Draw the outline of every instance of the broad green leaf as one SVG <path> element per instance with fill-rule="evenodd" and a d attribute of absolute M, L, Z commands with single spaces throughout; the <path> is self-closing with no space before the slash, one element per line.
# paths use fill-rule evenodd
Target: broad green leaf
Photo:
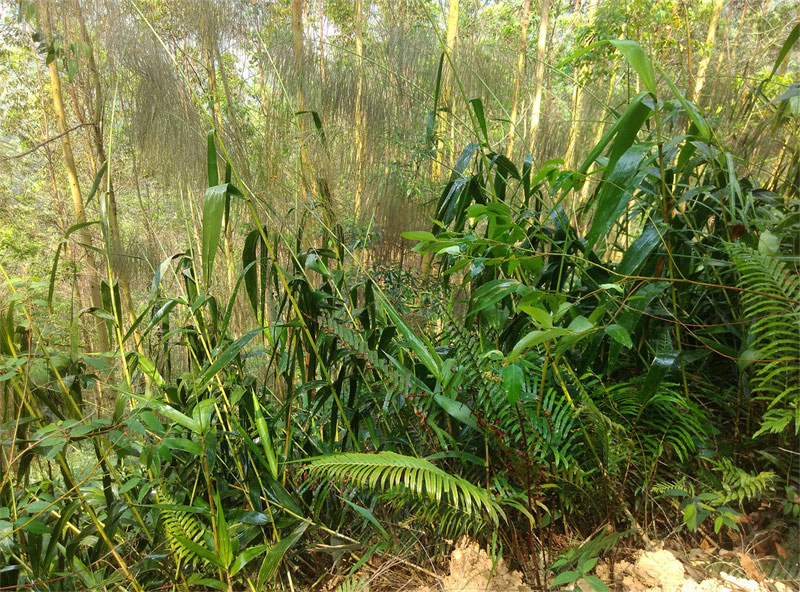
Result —
<path fill-rule="evenodd" d="M 226 569 L 226 566 L 216 554 L 198 543 L 180 535 L 175 535 L 176 540 L 196 555 L 204 559 L 210 563 L 222 569 Z"/>
<path fill-rule="evenodd" d="M 656 391 L 658 387 L 669 372 L 678 364 L 679 356 L 677 351 L 671 350 L 658 353 L 652 363 L 644 383 L 641 394 L 642 400 L 648 400 Z"/>
<path fill-rule="evenodd" d="M 645 261 L 654 248 L 663 241 L 662 234 L 659 228 L 650 221 L 642 232 L 626 250 L 622 259 L 616 269 L 617 273 L 624 275 L 631 275 L 638 270 L 640 265 Z"/>
<path fill-rule="evenodd" d="M 226 203 L 228 196 L 228 183 L 210 187 L 206 189 L 203 207 L 202 226 L 202 252 L 203 278 L 206 286 L 210 285 L 214 262 L 220 239 Z"/>
<path fill-rule="evenodd" d="M 438 105 L 440 96 L 442 76 L 445 55 L 443 52 L 439 58 L 433 98 L 434 98 L 433 109 L 428 113 L 426 129 L 426 145 L 430 151 L 435 151 L 435 139 L 436 123 L 439 111 Z"/>
<path fill-rule="evenodd" d="M 124 392 L 124 394 L 134 399 L 143 403 L 168 419 L 191 430 L 193 432 L 199 434 L 202 432 L 198 422 L 166 404 L 155 399 L 129 392 Z"/>
<path fill-rule="evenodd" d="M 271 473 L 274 479 L 278 479 L 278 467 L 277 460 L 271 437 L 259 403 L 254 392 L 252 395 L 256 427 L 262 447 Z"/>
<path fill-rule="evenodd" d="M 591 321 L 582 315 L 578 315 L 569 323 L 568 330 L 571 332 L 577 333 L 581 333 L 589 331 L 595 328 L 595 324 Z"/>
<path fill-rule="evenodd" d="M 624 327 L 618 324 L 613 324 L 605 327 L 605 332 L 623 346 L 630 349 L 633 345 L 630 335 Z"/>
<path fill-rule="evenodd" d="M 409 232 L 401 233 L 401 237 L 408 240 L 421 241 L 429 241 L 436 240 L 436 236 L 431 233 L 426 231 L 413 231 Z"/>
<path fill-rule="evenodd" d="M 472 106 L 475 119 L 478 125 L 479 130 L 482 135 L 483 142 L 487 145 L 489 144 L 487 127 L 484 112 L 482 101 L 480 98 L 472 98 L 467 102 Z"/>
<path fill-rule="evenodd" d="M 628 40 L 610 40 L 610 43 L 619 50 L 637 73 L 646 89 L 655 96 L 657 89 L 655 74 L 653 67 L 649 59 L 642 49 L 640 45 L 634 41 Z"/>
<path fill-rule="evenodd" d="M 171 449 L 184 450 L 198 457 L 202 456 L 202 447 L 197 442 L 184 438 L 166 438 L 163 443 Z"/>
<path fill-rule="evenodd" d="M 436 379 L 441 380 L 441 359 L 437 352 L 424 336 L 417 336 L 411 328 L 407 325 L 394 308 L 385 298 L 381 298 L 384 310 L 398 329 L 408 345 Z"/>
<path fill-rule="evenodd" d="M 596 592 L 611 592 L 608 586 L 599 578 L 595 576 L 589 575 L 584 575 L 583 578 L 592 588 Z"/>
<path fill-rule="evenodd" d="M 230 568 L 230 574 L 232 576 L 239 572 L 243 567 L 253 559 L 268 549 L 269 545 L 255 545 L 242 550 L 233 562 Z"/>
<path fill-rule="evenodd" d="M 199 401 L 192 411 L 192 416 L 198 423 L 200 425 L 201 433 L 206 435 L 209 431 L 211 426 L 211 417 L 215 409 L 215 399 L 206 399 Z"/>
<path fill-rule="evenodd" d="M 256 590 L 265 590 L 267 582 L 272 580 L 283 557 L 300 538 L 307 528 L 309 523 L 303 521 L 293 532 L 276 543 L 267 553 L 258 574 Z"/>
<path fill-rule="evenodd" d="M 525 304 L 518 306 L 519 310 L 529 315 L 534 321 L 538 325 L 547 329 L 552 328 L 553 326 L 553 319 L 551 313 L 537 306 Z"/>
<path fill-rule="evenodd" d="M 468 317 L 474 315 L 483 310 L 495 304 L 510 294 L 515 292 L 521 285 L 520 282 L 514 279 L 498 279 L 487 282 L 474 291 Z"/>
<path fill-rule="evenodd" d="M 133 477 L 118 489 L 118 495 L 122 495 L 126 493 L 135 487 L 141 482 L 141 478 L 137 477 Z"/>
<path fill-rule="evenodd" d="M 700 136 L 707 141 L 711 139 L 711 129 L 709 125 L 705 120 L 689 101 L 684 96 L 672 80 L 660 66 L 658 66 L 659 71 L 686 112 L 689 118 L 695 126 Z"/>
<path fill-rule="evenodd" d="M 233 559 L 232 552 L 232 542 L 225 517 L 224 512 L 219 493 L 217 491 L 214 496 L 215 512 L 214 516 L 216 524 L 216 544 L 217 554 L 220 561 L 226 569 L 230 566 Z"/>
<path fill-rule="evenodd" d="M 538 330 L 532 331 L 527 334 L 518 341 L 507 358 L 508 363 L 515 362 L 523 353 L 532 347 L 552 340 L 558 337 L 572 333 L 572 330 L 564 328 L 557 327 L 543 331 Z"/>
<path fill-rule="evenodd" d="M 232 361 L 249 342 L 258 335 L 267 329 L 265 328 L 258 328 L 247 333 L 229 345 L 221 352 L 210 366 L 203 373 L 195 387 L 195 392 L 201 392 L 215 376 L 219 372 Z"/>
<path fill-rule="evenodd" d="M 219 174 L 215 141 L 215 130 L 210 130 L 207 135 L 207 165 L 208 187 L 213 187 L 219 185 Z"/>
<path fill-rule="evenodd" d="M 29 533 L 34 534 L 42 535 L 51 533 L 51 528 L 44 522 L 37 518 L 28 521 L 23 524 L 21 528 L 24 531 Z"/>
<path fill-rule="evenodd" d="M 758 251 L 761 255 L 770 256 L 774 256 L 778 254 L 780 249 L 780 238 L 776 235 L 769 231 L 763 231 L 759 238 Z"/>
<path fill-rule="evenodd" d="M 242 261 L 245 290 L 251 307 L 259 322 L 264 322 L 260 317 L 260 297 L 259 280 L 259 269 L 262 273 L 262 285 L 264 281 L 265 265 L 263 247 L 262 248 L 262 257 L 258 258 L 258 251 L 259 247 L 263 242 L 259 229 L 255 229 L 247 235 L 242 252 Z"/>
<path fill-rule="evenodd" d="M 610 173 L 619 158 L 634 142 L 643 124 L 652 111 L 643 101 L 650 95 L 643 92 L 634 97 L 627 109 L 619 118 L 606 132 L 592 150 L 577 172 L 585 174 L 602 153 L 605 148 L 611 143 L 608 162 L 606 168 Z"/>
<path fill-rule="evenodd" d="M 793 28 L 787 37 L 779 52 L 768 79 L 772 78 L 778 70 L 791 49 L 800 37 L 800 22 L 793 27 Z"/>
<path fill-rule="evenodd" d="M 596 243 L 605 238 L 627 206 L 645 173 L 641 166 L 646 159 L 649 151 L 649 146 L 643 145 L 637 145 L 629 147 L 616 163 L 613 170 L 601 182 L 596 211 L 594 215 L 591 228 L 586 238 L 587 243 L 586 252 L 590 252 Z"/>
<path fill-rule="evenodd" d="M 581 576 L 580 572 L 569 570 L 561 573 L 556 576 L 551 584 L 553 587 L 571 583 L 577 581 Z"/>
<path fill-rule="evenodd" d="M 697 507 L 694 503 L 690 503 L 684 510 L 684 522 L 691 531 L 695 531 L 697 526 Z"/>
<path fill-rule="evenodd" d="M 522 390 L 524 379 L 524 374 L 523 370 L 517 362 L 504 367 L 502 371 L 502 377 L 506 394 L 509 404 L 513 406 L 518 400 Z"/>
<path fill-rule="evenodd" d="M 436 393 L 433 397 L 436 403 L 448 414 L 462 423 L 478 431 L 478 425 L 469 407 L 463 403 Z"/>

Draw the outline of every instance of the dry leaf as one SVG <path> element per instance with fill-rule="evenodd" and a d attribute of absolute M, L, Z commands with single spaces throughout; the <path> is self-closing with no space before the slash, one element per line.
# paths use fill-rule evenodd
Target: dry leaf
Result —
<path fill-rule="evenodd" d="M 765 580 L 765 576 L 757 567 L 755 563 L 748 555 L 739 552 L 738 557 L 741 565 L 744 569 L 748 576 L 748 577 L 761 583 Z"/>

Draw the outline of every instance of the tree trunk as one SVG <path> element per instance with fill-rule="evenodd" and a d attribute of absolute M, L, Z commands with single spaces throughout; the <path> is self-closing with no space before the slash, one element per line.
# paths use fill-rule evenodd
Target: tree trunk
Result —
<path fill-rule="evenodd" d="M 303 87 L 303 0 L 291 0 L 291 22 L 296 86 L 296 112 L 306 111 Z M 299 201 L 304 202 L 310 192 L 307 178 L 308 158 L 306 144 L 306 128 L 305 121 L 306 115 L 298 115 L 299 146 L 300 168 L 299 173 L 303 195 Z M 295 225 L 300 236 L 305 235 L 305 217 L 299 206 L 295 210 Z"/>
<path fill-rule="evenodd" d="M 690 98 L 697 101 L 706 82 L 706 77 L 708 66 L 710 62 L 715 42 L 717 29 L 719 20 L 723 6 L 725 0 L 714 0 L 710 22 L 704 48 L 703 56 L 699 64 L 697 74 L 694 80 L 694 86 L 691 93 Z"/>
<path fill-rule="evenodd" d="M 574 91 L 567 150 L 564 157 L 565 166 L 571 168 L 575 168 L 577 157 L 577 147 L 582 127 L 582 123 L 585 95 L 582 84 L 588 77 L 591 70 L 591 65 L 580 66 Z M 588 23 L 590 27 L 593 23 L 597 12 L 598 0 L 591 0 L 588 13 Z"/>
<path fill-rule="evenodd" d="M 292 20 L 292 35 L 296 82 L 296 111 L 304 111 L 306 110 L 303 86 L 303 8 L 303 0 L 291 0 Z M 299 125 L 301 136 L 301 161 L 304 166 L 307 159 L 304 145 L 306 128 L 304 116 L 299 116 Z"/>
<path fill-rule="evenodd" d="M 49 70 L 54 111 L 60 133 L 66 173 L 72 198 L 76 224 L 85 223 L 86 219 L 81 191 L 66 121 L 60 79 L 57 66 L 57 60 L 53 59 L 48 65 Z M 102 310 L 102 303 L 99 277 L 93 247 L 93 240 L 88 228 L 84 228 L 79 231 L 79 235 L 86 248 L 86 253 L 89 289 L 93 306 Z M 104 320 L 100 320 L 96 323 L 98 334 L 98 346 L 101 351 L 107 351 L 109 347 L 109 341 Z"/>
<path fill-rule="evenodd" d="M 92 138 L 96 159 L 100 166 L 107 161 L 107 156 L 104 143 L 103 132 L 104 96 L 98 67 L 95 59 L 94 48 L 87 29 L 82 11 L 76 10 L 84 40 L 89 47 L 88 58 L 89 72 L 94 94 L 94 102 L 87 100 L 87 108 L 92 124 Z M 135 308 L 133 304 L 127 273 L 118 265 L 114 265 L 116 259 L 122 252 L 122 242 L 119 227 L 117 205 L 112 181 L 109 177 L 107 200 L 109 242 L 112 252 L 111 263 L 119 283 L 124 305 L 127 310 L 128 318 L 132 327 L 137 317 Z M 142 354 L 143 352 L 138 329 L 133 335 Z"/>
<path fill-rule="evenodd" d="M 535 90 L 532 105 L 531 122 L 529 135 L 531 143 L 531 152 L 533 152 L 533 147 L 536 142 L 541 118 L 541 105 L 545 79 L 545 67 L 546 49 L 548 30 L 548 22 L 550 6 L 550 0 L 541 0 L 540 13 L 540 22 L 538 30 L 537 50 L 534 80 Z"/>
<path fill-rule="evenodd" d="M 363 89 L 364 85 L 363 66 L 363 0 L 355 0 L 355 45 L 357 76 L 355 108 L 354 118 L 355 122 L 355 188 L 354 211 L 357 220 L 361 214 L 363 209 L 363 166 L 365 143 L 365 122 L 363 110 Z"/>
<path fill-rule="evenodd" d="M 209 90 L 213 107 L 215 126 L 217 134 L 227 139 L 232 138 L 234 134 L 226 133 L 221 107 L 219 87 L 217 81 L 216 59 L 219 55 L 216 38 L 209 36 L 206 40 L 206 46 L 205 50 L 209 80 Z M 229 294 L 233 293 L 235 282 L 235 262 L 232 249 L 232 234 L 233 226 L 230 219 L 231 208 L 227 208 L 228 212 L 223 221 L 223 250 L 226 262 L 226 277 Z M 218 161 L 218 177 L 223 183 L 225 167 Z M 229 112 L 233 113 L 233 108 L 230 104 L 230 92 L 225 88 L 229 103 Z"/>
<path fill-rule="evenodd" d="M 326 85 L 326 72 L 325 49 L 324 11 L 323 6 L 323 0 L 319 0 L 318 6 L 319 16 L 319 57 L 321 81 L 322 88 L 324 93 Z"/>
<path fill-rule="evenodd" d="M 446 145 L 444 139 L 445 134 L 450 134 L 451 116 L 453 109 L 453 74 L 451 65 L 454 61 L 458 34 L 459 0 L 448 0 L 448 13 L 446 29 L 446 44 L 445 51 L 450 60 L 445 59 L 442 75 L 441 88 L 439 100 L 439 108 L 441 115 L 436 135 L 437 141 L 437 147 L 432 166 L 432 179 L 436 184 L 441 180 L 442 172 L 442 164 L 445 160 Z"/>
<path fill-rule="evenodd" d="M 518 111 L 521 88 L 524 75 L 527 58 L 528 31 L 530 16 L 531 0 L 524 0 L 521 16 L 521 27 L 520 42 L 517 60 L 517 71 L 513 94 L 512 105 L 512 109 L 510 117 L 511 122 L 510 125 L 508 142 L 506 150 L 506 156 L 511 159 L 513 152 L 517 123 Z"/>

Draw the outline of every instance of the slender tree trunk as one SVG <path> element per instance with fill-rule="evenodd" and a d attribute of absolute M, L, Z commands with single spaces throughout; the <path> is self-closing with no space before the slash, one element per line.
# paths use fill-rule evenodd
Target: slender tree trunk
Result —
<path fill-rule="evenodd" d="M 49 70 L 54 111 L 60 133 L 66 173 L 72 198 L 76 224 L 85 223 L 86 219 L 81 191 L 66 121 L 63 98 L 57 64 L 57 60 L 53 59 L 48 66 Z M 81 240 L 86 247 L 89 289 L 93 306 L 102 309 L 102 303 L 99 278 L 93 248 L 93 240 L 88 228 L 84 228 L 78 232 Z M 101 351 L 107 351 L 109 347 L 109 341 L 104 320 L 99 320 L 97 324 L 98 338 L 98 346 Z"/>
<path fill-rule="evenodd" d="M 548 21 L 550 6 L 550 0 L 541 0 L 540 13 L 540 21 L 538 31 L 537 49 L 534 82 L 535 89 L 533 99 L 529 137 L 531 142 L 531 153 L 538 138 L 539 127 L 541 118 L 541 108 L 542 98 L 545 81 L 545 66 L 546 50 L 548 31 Z"/>
<path fill-rule="evenodd" d="M 777 71 L 777 75 L 781 76 L 785 75 L 791 55 L 791 52 L 788 52 L 781 63 Z M 795 26 L 800 24 L 800 8 L 798 8 L 793 24 Z"/>
<path fill-rule="evenodd" d="M 306 111 L 303 83 L 303 22 L 303 0 L 291 0 L 292 20 L 292 35 L 296 82 L 296 111 Z M 304 143 L 306 130 L 305 120 L 305 116 L 299 116 L 299 125 L 301 137 L 301 163 L 304 168 L 307 161 L 307 156 Z"/>
<path fill-rule="evenodd" d="M 445 149 L 444 134 L 448 134 L 453 106 L 452 89 L 454 76 L 449 62 L 445 59 L 442 76 L 442 83 L 439 101 L 441 117 L 437 114 L 435 126 L 437 147 L 431 167 L 431 176 L 433 184 L 437 184 L 441 181 L 442 171 L 442 163 L 445 159 Z M 449 57 L 450 61 L 454 63 L 458 34 L 459 0 L 449 0 L 446 33 L 446 52 Z M 431 275 L 433 258 L 431 253 L 427 253 L 422 257 L 421 269 L 422 275 L 427 278 Z"/>
<path fill-rule="evenodd" d="M 564 160 L 567 167 L 574 168 L 577 157 L 577 147 L 582 125 L 585 95 L 582 85 L 588 77 L 591 70 L 591 65 L 580 67 L 575 87 L 573 97 L 570 128 L 569 132 L 567 149 Z M 598 0 L 591 0 L 588 13 L 588 22 L 590 26 L 594 22 L 597 10 Z"/>
<path fill-rule="evenodd" d="M 304 62 L 303 56 L 304 48 L 303 37 L 304 33 L 303 24 L 303 0 L 291 0 L 292 16 L 292 31 L 297 91 L 297 111 L 306 111 L 306 104 L 303 86 Z M 322 150 L 325 162 L 321 164 L 321 170 L 314 174 L 314 180 L 322 211 L 322 221 L 331 231 L 335 228 L 336 222 L 333 212 L 333 190 L 329 179 L 330 155 L 327 146 L 323 145 Z M 307 113 L 299 116 L 301 173 L 302 185 L 305 189 L 306 193 L 310 193 L 307 175 L 309 171 L 309 162 L 305 142 Z M 299 219 L 297 228 L 303 229 L 304 224 Z M 327 244 L 328 234 L 324 231 L 324 243 Z"/>
<path fill-rule="evenodd" d="M 707 69 L 710 62 L 714 47 L 718 25 L 724 2 L 724 0 L 714 0 L 710 22 L 704 48 L 704 52 L 699 64 L 697 74 L 694 80 L 694 86 L 691 93 L 691 98 L 697 101 L 706 82 Z"/>
<path fill-rule="evenodd" d="M 363 0 L 355 0 L 355 45 L 357 76 L 354 120 L 355 126 L 355 186 L 354 213 L 357 220 L 361 215 L 364 203 L 363 190 L 363 165 L 365 145 L 365 120 L 363 110 L 363 89 L 364 85 L 363 54 Z"/>
<path fill-rule="evenodd" d="M 511 119 L 508 142 L 506 149 L 506 156 L 510 159 L 513 153 L 521 89 L 527 59 L 528 31 L 530 16 L 531 0 L 524 0 L 521 16 L 521 25 L 520 42 L 517 60 L 517 71 L 513 93 Z"/>
<path fill-rule="evenodd" d="M 104 95 L 98 68 L 95 58 L 93 45 L 89 36 L 82 11 L 78 8 L 77 13 L 84 41 L 89 45 L 88 62 L 91 83 L 94 94 L 94 101 L 87 100 L 87 108 L 92 124 L 92 138 L 96 159 L 101 167 L 107 160 L 103 132 Z M 121 265 L 115 265 L 116 259 L 123 251 L 118 219 L 118 212 L 113 183 L 109 178 L 108 185 L 108 204 L 107 211 L 108 219 L 109 241 L 112 251 L 111 263 L 119 283 L 123 301 L 132 327 L 137 317 L 131 294 L 128 275 Z M 134 337 L 138 346 L 142 348 L 139 334 L 136 330 Z"/>
<path fill-rule="evenodd" d="M 454 77 L 450 63 L 455 62 L 456 47 L 458 34 L 459 6 L 459 0 L 448 0 L 448 13 L 446 29 L 446 52 L 449 57 L 449 63 L 446 58 L 442 76 L 442 81 L 439 101 L 441 117 L 438 125 L 436 154 L 432 166 L 432 179 L 436 184 L 441 180 L 442 172 L 442 164 L 445 160 L 446 147 L 444 137 L 450 133 L 451 119 L 453 108 L 453 81 Z"/>
<path fill-rule="evenodd" d="M 327 84 L 326 77 L 325 42 L 324 15 L 323 0 L 319 0 L 318 4 L 319 18 L 319 57 L 321 81 L 323 93 Z"/>
<path fill-rule="evenodd" d="M 445 126 L 445 130 L 449 130 L 450 142 L 443 152 L 443 161 L 447 152 L 448 155 L 455 150 L 455 123 L 454 116 L 456 107 L 455 96 L 455 71 L 454 70 L 448 70 L 449 74 L 447 78 L 447 106 Z M 457 52 L 459 25 L 459 0 L 449 0 L 446 39 L 448 51 L 454 64 L 456 59 Z"/>
<path fill-rule="evenodd" d="M 228 139 L 232 138 L 232 134 L 226 132 L 221 105 L 217 76 L 216 58 L 219 54 L 216 39 L 210 36 L 206 41 L 205 51 L 209 81 L 209 89 L 217 134 Z M 226 261 L 226 276 L 229 293 L 233 293 L 235 281 L 235 262 L 232 249 L 232 232 L 233 226 L 230 219 L 230 208 L 223 222 L 223 250 Z M 218 163 L 218 177 L 222 183 L 225 168 L 222 163 Z M 229 103 L 229 111 L 232 111 L 232 107 Z"/>

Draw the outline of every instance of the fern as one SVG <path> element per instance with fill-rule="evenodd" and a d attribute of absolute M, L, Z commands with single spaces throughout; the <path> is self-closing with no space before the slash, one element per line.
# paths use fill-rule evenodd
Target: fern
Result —
<path fill-rule="evenodd" d="M 361 486 L 374 490 L 403 487 L 420 498 L 426 497 L 440 504 L 444 497 L 451 506 L 461 509 L 469 514 L 483 512 L 492 522 L 497 523 L 500 517 L 504 517 L 503 511 L 487 491 L 458 476 L 452 475 L 423 459 L 402 455 L 387 450 L 376 454 L 356 453 L 341 453 L 322 456 L 310 459 L 309 468 L 312 474 L 323 474 L 329 479 L 343 478 L 354 481 Z"/>
<path fill-rule="evenodd" d="M 718 498 L 714 501 L 718 505 L 736 501 L 740 503 L 747 499 L 760 498 L 766 493 L 773 490 L 773 482 L 776 476 L 772 471 L 764 471 L 754 475 L 736 466 L 727 458 L 721 458 L 715 462 L 714 470 L 721 474 L 721 491 L 716 492 Z"/>
<path fill-rule="evenodd" d="M 455 322 L 450 322 L 443 336 L 450 348 L 454 360 L 453 371 L 459 373 L 462 396 L 486 421 L 485 435 L 496 449 L 492 451 L 493 460 L 507 470 L 513 466 L 518 485 L 524 478 L 523 474 L 532 467 L 544 467 L 547 477 L 558 484 L 560 499 L 567 509 L 571 508 L 570 489 L 586 493 L 586 473 L 581 466 L 579 458 L 582 454 L 578 415 L 574 406 L 563 392 L 550 388 L 541 393 L 541 366 L 531 364 L 526 367 L 527 379 L 517 402 L 510 405 L 502 380 L 500 362 L 484 355 L 482 339 Z"/>
<path fill-rule="evenodd" d="M 164 484 L 160 484 L 155 491 L 158 508 L 164 524 L 166 537 L 176 564 L 176 569 L 180 570 L 185 562 L 195 566 L 200 562 L 206 563 L 207 561 L 199 556 L 191 547 L 196 546 L 205 547 L 204 538 L 207 529 L 189 512 L 179 509 L 180 505 L 176 503 Z"/>
<path fill-rule="evenodd" d="M 334 590 L 334 592 L 369 592 L 369 581 L 363 575 L 357 574 L 353 574 L 338 584 Z"/>
<path fill-rule="evenodd" d="M 643 397 L 643 379 L 637 378 L 607 388 L 608 402 L 611 411 L 618 415 L 620 423 L 627 424 L 630 431 L 640 442 L 647 457 L 651 459 L 657 459 L 663 456 L 669 449 L 673 450 L 680 461 L 685 462 L 695 450 L 695 441 L 705 436 L 706 413 L 678 390 L 674 384 L 663 382 L 655 393 Z"/>
<path fill-rule="evenodd" d="M 768 408 L 762 419 L 762 424 L 755 436 L 765 433 L 782 433 L 793 423 L 795 436 L 800 432 L 800 326 L 800 279 L 775 258 L 762 255 L 742 244 L 729 245 L 731 258 L 740 276 L 739 287 L 746 289 L 741 298 L 745 318 L 751 321 L 750 332 L 752 339 L 752 347 L 758 353 L 753 380 L 754 391 L 760 399 L 768 401 Z"/>
<path fill-rule="evenodd" d="M 438 538 L 452 540 L 466 534 L 474 536 L 488 525 L 477 513 L 467 513 L 463 509 L 454 507 L 444 502 L 439 503 L 426 497 L 418 497 L 407 489 L 402 490 L 393 490 L 381 495 L 381 499 L 386 501 L 393 507 L 406 513 L 408 517 L 405 521 L 406 525 L 417 524 L 430 529 Z"/>
<path fill-rule="evenodd" d="M 379 355 L 377 351 L 369 349 L 369 344 L 361 334 L 329 314 L 320 314 L 317 319 L 320 325 L 325 331 L 334 335 L 359 357 L 366 361 L 373 370 L 380 378 L 380 384 L 387 394 L 383 403 L 383 410 L 387 409 L 392 398 L 402 398 L 411 393 L 419 391 L 419 382 L 412 372 L 398 364 L 391 364 Z"/>

